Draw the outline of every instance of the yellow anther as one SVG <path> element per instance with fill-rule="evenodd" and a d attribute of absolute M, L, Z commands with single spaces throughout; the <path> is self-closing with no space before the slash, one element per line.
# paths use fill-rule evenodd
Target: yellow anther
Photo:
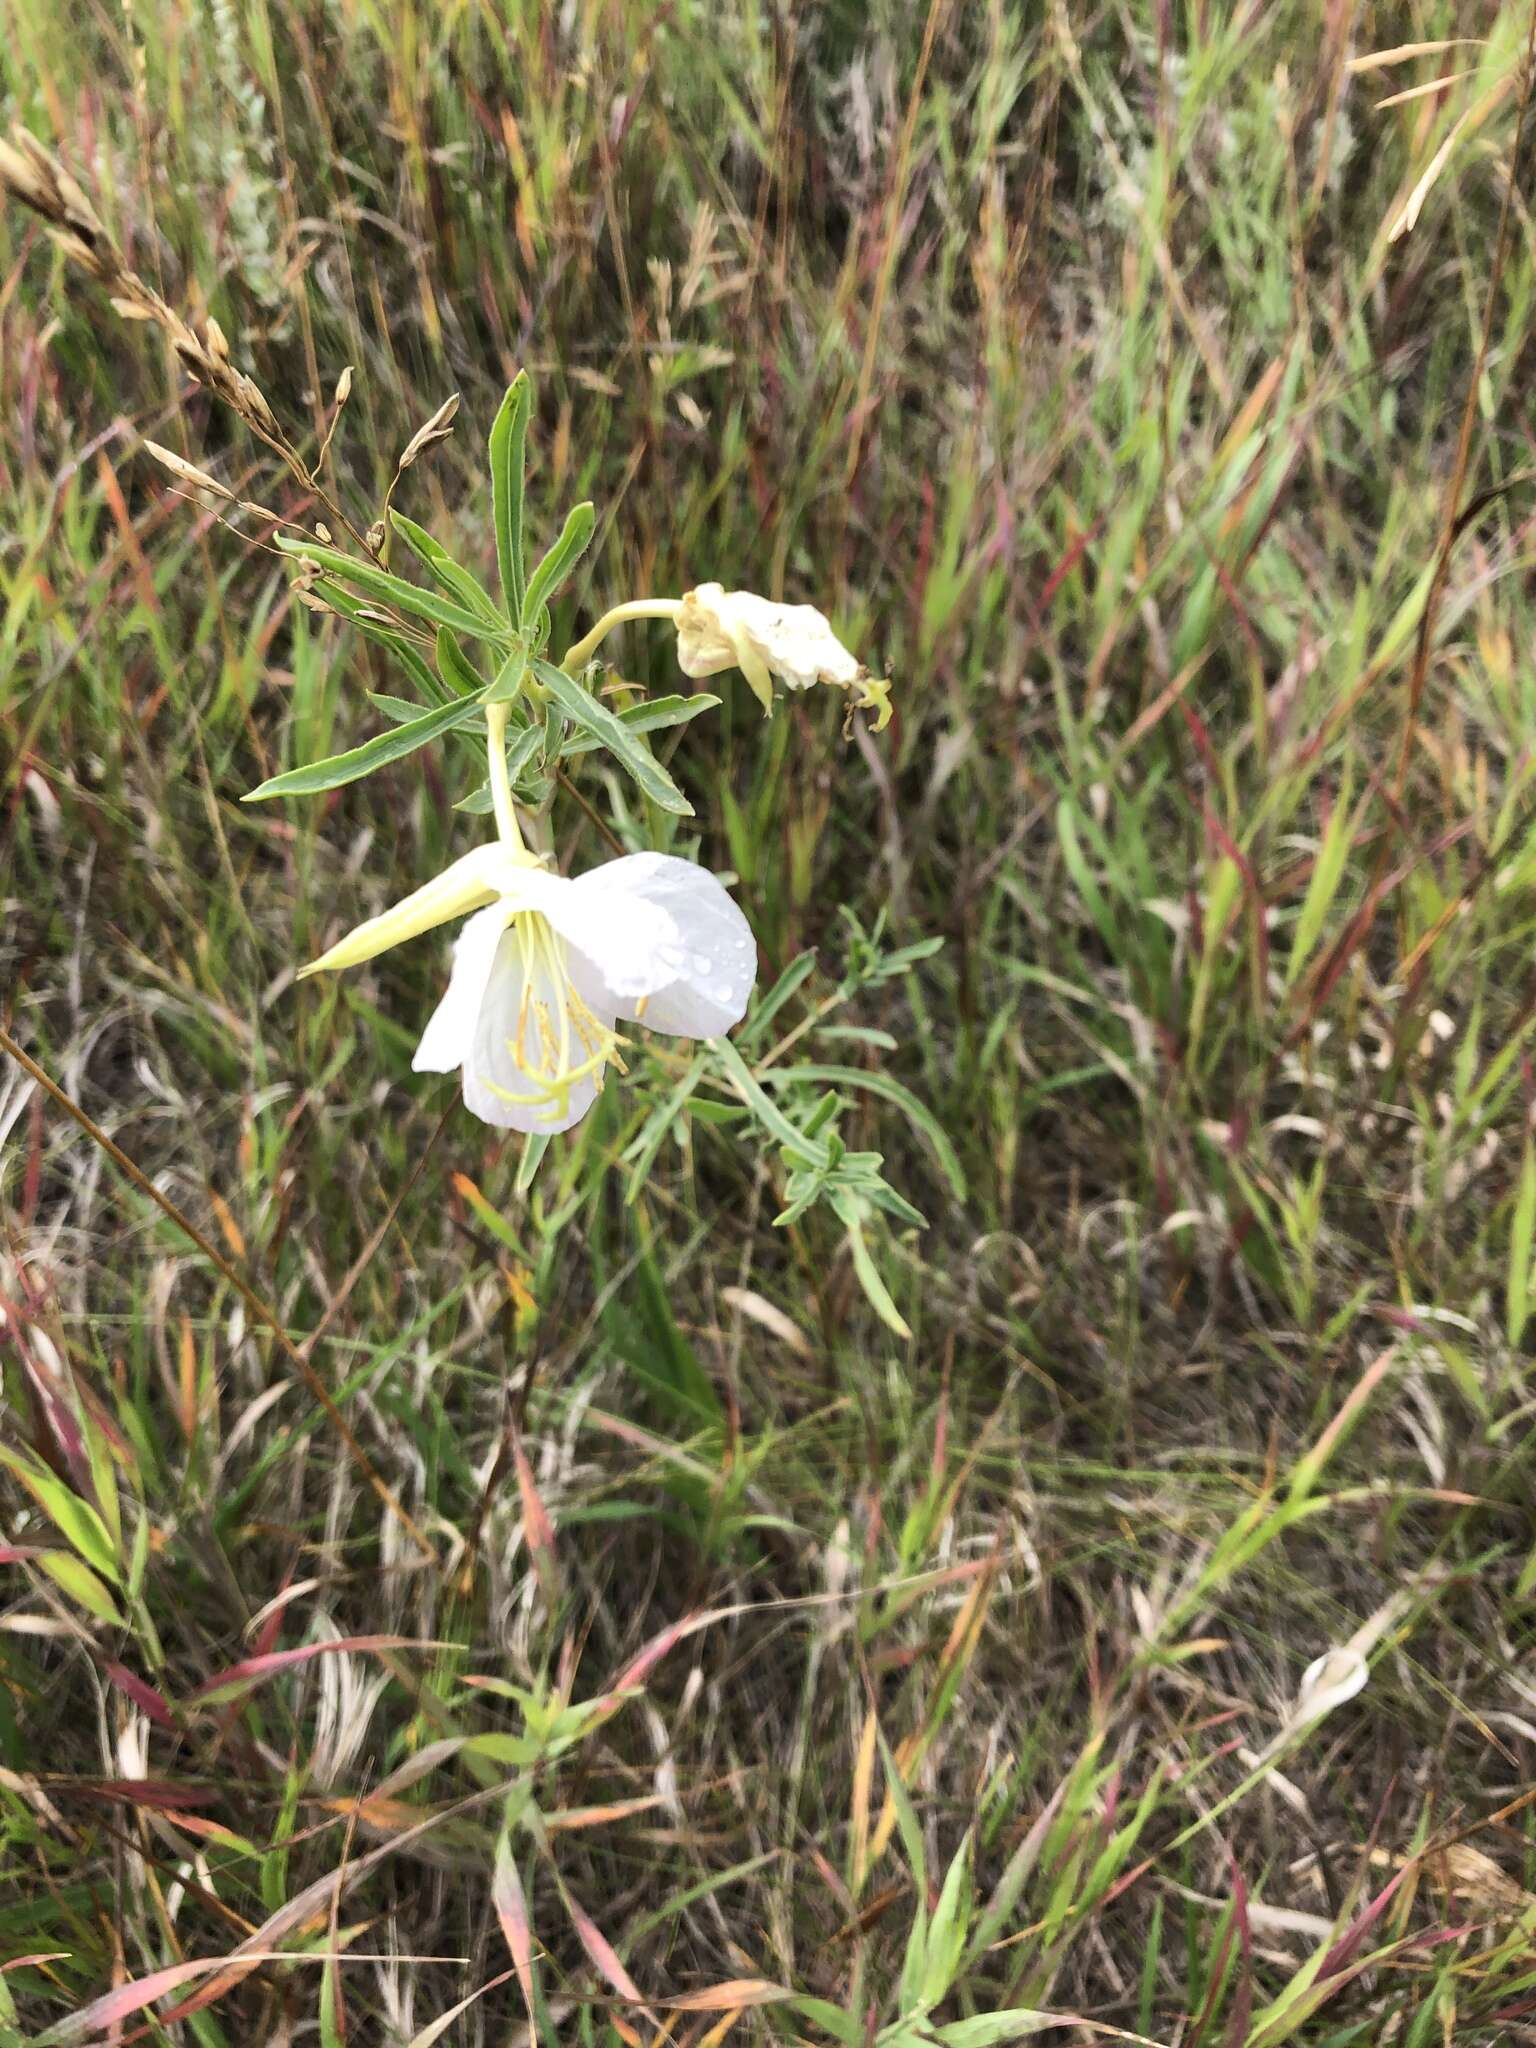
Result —
<path fill-rule="evenodd" d="M 562 1117 L 568 1113 L 571 1089 L 594 1075 L 600 1091 L 610 1064 L 624 1072 L 619 1035 L 597 1017 L 576 988 L 570 974 L 566 944 L 541 913 L 524 911 L 515 917 L 511 929 L 519 950 L 522 979 L 522 994 L 514 1033 L 508 1042 L 518 1067 L 539 1085 L 526 1092 L 508 1090 L 486 1077 L 485 1085 L 501 1099 L 526 1105 L 548 1104 Z"/>

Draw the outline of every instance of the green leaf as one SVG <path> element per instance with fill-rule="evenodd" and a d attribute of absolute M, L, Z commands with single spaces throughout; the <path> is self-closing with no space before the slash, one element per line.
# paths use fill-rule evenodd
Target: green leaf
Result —
<path fill-rule="evenodd" d="M 879 1317 L 895 1334 L 904 1339 L 910 1339 L 911 1332 L 889 1292 L 868 1248 L 858 1217 L 843 1213 L 846 1206 L 835 1194 L 832 1199 L 833 1208 L 843 1217 L 848 1242 L 856 1274 L 867 1297 Z"/>
<path fill-rule="evenodd" d="M 1059 2016 L 1027 2008 L 1002 2009 L 947 2023 L 934 2029 L 935 2037 L 948 2048 L 998 2048 L 998 2044 L 1018 2040 L 1063 2023 Z"/>
<path fill-rule="evenodd" d="M 531 787 L 524 779 L 535 760 L 541 757 L 547 738 L 542 721 L 514 730 L 505 750 L 509 779 L 515 789 L 535 803 L 542 803 L 549 787 L 547 781 L 535 777 Z M 475 815 L 488 814 L 494 807 L 489 782 L 485 781 L 454 805 L 456 810 Z"/>
<path fill-rule="evenodd" d="M 701 692 L 691 696 L 673 695 L 645 701 L 620 710 L 616 715 L 631 732 L 647 732 L 682 725 L 721 703 L 721 699 L 707 692 Z M 592 751 L 600 744 L 590 733 L 581 733 L 571 737 L 562 748 L 562 756 L 567 758 Z"/>
<path fill-rule="evenodd" d="M 334 1953 L 329 1953 L 324 1957 L 319 2004 L 319 2037 L 322 2048 L 344 2048 L 346 2028 L 337 1960 Z"/>
<path fill-rule="evenodd" d="M 1067 869 L 1076 890 L 1113 959 L 1122 961 L 1125 949 L 1125 935 L 1115 915 L 1110 909 L 1090 868 L 1081 843 L 1079 817 L 1072 806 L 1064 800 L 1057 808 L 1058 837 Z"/>
<path fill-rule="evenodd" d="M 1329 823 L 1316 857 L 1302 906 L 1295 926 L 1285 974 L 1286 988 L 1293 986 L 1316 945 L 1341 882 L 1352 843 L 1351 790 L 1347 767 L 1344 782 L 1336 797 Z"/>
<path fill-rule="evenodd" d="M 783 1113 L 766 1093 L 732 1041 L 724 1037 L 709 1041 L 719 1064 L 730 1076 L 761 1123 L 780 1144 L 824 1169 L 830 1168 L 831 1160 L 826 1147 L 797 1128 Z"/>
<path fill-rule="evenodd" d="M 465 569 L 422 527 L 399 512 L 391 509 L 390 517 L 394 527 L 445 592 L 482 616 L 496 634 L 503 632 L 507 623 L 495 601 L 473 575 Z"/>
<path fill-rule="evenodd" d="M 865 2037 L 865 2029 L 861 2019 L 818 1997 L 807 1995 L 796 1995 L 792 2001 L 794 2008 L 848 2048 L 856 2048 Z"/>
<path fill-rule="evenodd" d="M 506 609 L 513 622 L 520 623 L 524 615 L 525 568 L 523 534 L 526 437 L 532 402 L 531 384 L 526 371 L 520 371 L 509 385 L 488 438 L 499 571 Z"/>
<path fill-rule="evenodd" d="M 522 608 L 522 619 L 531 635 L 535 633 L 540 612 L 549 596 L 560 587 L 591 540 L 596 526 L 595 508 L 590 501 L 584 501 L 572 509 L 558 538 L 534 570 L 529 580 Z"/>
<path fill-rule="evenodd" d="M 895 1104 L 928 1142 L 958 1201 L 967 1200 L 967 1181 L 953 1144 L 934 1115 L 910 1090 L 880 1069 L 867 1070 L 832 1064 L 807 1063 L 790 1069 L 768 1068 L 762 1077 L 768 1085 L 792 1083 L 796 1080 L 865 1089 Z"/>
<path fill-rule="evenodd" d="M 921 2004 L 930 2009 L 946 1996 L 957 1972 L 964 1952 L 972 1905 L 972 1837 L 968 1830 L 948 1869 L 928 1932 L 925 1973 L 922 1981 Z"/>
<path fill-rule="evenodd" d="M 328 579 L 315 587 L 324 591 L 326 599 L 369 639 L 385 647 L 400 661 L 427 699 L 435 703 L 445 701 L 444 687 L 423 657 L 404 635 L 380 619 L 368 615 L 366 606 Z"/>
<path fill-rule="evenodd" d="M 444 685 L 462 695 L 481 696 L 486 684 L 447 628 L 439 628 L 436 637 L 436 656 L 440 675 Z"/>
<path fill-rule="evenodd" d="M 877 1724 L 876 1735 L 885 1775 L 886 1788 L 894 1809 L 916 1896 L 920 1902 L 927 1897 L 927 1867 L 921 1827 L 907 1785 L 882 1729 Z"/>
<path fill-rule="evenodd" d="M 668 775 L 625 723 L 609 708 L 565 672 L 543 661 L 534 661 L 534 672 L 556 705 L 578 728 L 587 732 L 615 758 L 648 797 L 662 809 L 674 815 L 693 816 L 693 809 Z"/>
<path fill-rule="evenodd" d="M 32 1560 L 43 1570 L 74 1600 L 96 1618 L 115 1626 L 122 1626 L 122 1617 L 99 1578 L 81 1558 L 62 1550 L 44 1550 Z"/>
<path fill-rule="evenodd" d="M 488 704 L 512 703 L 521 692 L 527 677 L 529 664 L 526 645 L 518 640 L 504 659 L 483 699 Z"/>
<path fill-rule="evenodd" d="M 673 1317 L 664 1283 L 649 1249 L 641 1253 L 636 1269 L 636 1298 L 633 1307 L 618 1297 L 608 1299 L 602 1312 L 602 1325 L 628 1366 L 643 1380 L 649 1390 L 693 1428 L 719 1426 L 725 1414 L 715 1387 Z"/>
<path fill-rule="evenodd" d="M 73 1547 L 95 1571 L 115 1585 L 121 1580 L 112 1540 L 97 1511 L 48 1470 L 35 1460 L 0 1444 L 0 1462 L 13 1472 Z"/>
<path fill-rule="evenodd" d="M 480 615 L 364 561 L 318 543 L 279 536 L 277 545 L 283 552 L 313 563 L 339 581 L 353 586 L 375 600 L 476 639 L 505 638 L 510 630 L 504 620 L 493 627 Z"/>
<path fill-rule="evenodd" d="M 542 723 L 533 723 L 517 732 L 509 739 L 506 750 L 507 771 L 510 780 L 515 786 L 536 759 L 541 758 L 545 744 L 546 736 Z"/>
<path fill-rule="evenodd" d="M 630 1168 L 630 1178 L 625 1200 L 632 1205 L 644 1189 L 652 1165 L 664 1139 L 687 1104 L 707 1069 L 708 1055 L 700 1051 L 694 1057 L 685 1073 L 670 1092 L 653 1109 L 623 1154 L 624 1163 Z"/>
<path fill-rule="evenodd" d="M 404 699 L 383 693 L 368 692 L 368 699 L 388 720 L 397 725 L 408 724 L 423 715 L 422 707 L 419 702 Z"/>
<path fill-rule="evenodd" d="M 808 949 L 799 955 L 784 969 L 771 989 L 758 1003 L 739 1034 L 739 1041 L 744 1047 L 759 1043 L 773 1018 L 790 999 L 813 971 L 817 957 L 814 949 Z"/>
<path fill-rule="evenodd" d="M 515 1766 L 526 1766 L 538 1761 L 541 1745 L 530 1737 L 501 1732 L 489 1732 L 472 1737 L 465 1744 L 466 1753 L 497 1763 Z"/>
<path fill-rule="evenodd" d="M 514 1184 L 514 1192 L 520 1195 L 526 1194 L 532 1185 L 551 1140 L 548 1133 L 531 1133 L 526 1137 Z"/>
<path fill-rule="evenodd" d="M 246 794 L 242 801 L 249 803 L 279 797 L 315 794 L 347 784 L 413 752 L 443 734 L 482 716 L 479 705 L 458 697 L 450 703 L 378 735 L 358 747 L 325 760 L 279 774 Z"/>

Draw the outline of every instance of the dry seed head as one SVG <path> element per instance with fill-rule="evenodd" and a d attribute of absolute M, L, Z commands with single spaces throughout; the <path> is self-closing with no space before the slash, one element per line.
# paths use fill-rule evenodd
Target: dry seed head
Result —
<path fill-rule="evenodd" d="M 45 179 L 21 151 L 0 138 L 0 184 L 16 198 L 47 218 L 56 219 L 61 209 L 61 197 L 52 181 Z"/>
<path fill-rule="evenodd" d="M 52 234 L 56 245 L 74 262 L 100 281 L 110 282 L 115 272 L 110 259 L 79 234 L 67 229 L 55 229 Z"/>
<path fill-rule="evenodd" d="M 341 372 L 336 384 L 333 402 L 337 410 L 343 407 L 349 398 L 353 380 L 352 365 L 346 365 Z"/>
<path fill-rule="evenodd" d="M 419 428 L 408 443 L 398 460 L 397 473 L 411 466 L 425 448 L 448 435 L 451 430 L 451 424 L 460 404 L 459 394 L 455 393 Z"/>
<path fill-rule="evenodd" d="M 169 472 L 179 480 L 195 487 L 206 490 L 230 502 L 236 502 L 234 493 L 207 472 L 195 466 L 173 451 L 146 439 L 143 445 L 148 453 Z"/>
<path fill-rule="evenodd" d="M 233 401 L 239 409 L 243 409 L 258 422 L 266 434 L 277 439 L 282 439 L 279 424 L 263 394 L 251 378 L 239 372 L 232 372 L 232 377 L 237 395 Z"/>
<path fill-rule="evenodd" d="M 63 165 L 55 160 L 50 164 L 64 208 L 67 222 L 79 235 L 93 243 L 105 239 L 105 230 L 86 193 Z"/>
<path fill-rule="evenodd" d="M 117 268 L 117 258 L 99 218 L 82 188 L 57 159 L 24 128 L 13 129 L 14 144 L 0 143 L 0 184 L 45 219 L 68 254 L 100 277 L 110 276 Z"/>

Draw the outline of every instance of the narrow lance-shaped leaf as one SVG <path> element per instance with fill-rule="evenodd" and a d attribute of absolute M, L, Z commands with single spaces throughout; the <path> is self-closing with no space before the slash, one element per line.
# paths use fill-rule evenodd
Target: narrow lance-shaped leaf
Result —
<path fill-rule="evenodd" d="M 515 643 L 501 664 L 483 699 L 488 704 L 511 703 L 519 696 L 526 680 L 529 666 L 527 650 L 524 644 L 520 641 Z"/>
<path fill-rule="evenodd" d="M 738 1042 L 746 1048 L 761 1041 L 769 1024 L 814 970 L 817 956 L 813 948 L 799 954 L 783 971 L 771 989 L 763 996 L 738 1034 Z"/>
<path fill-rule="evenodd" d="M 446 701 L 445 688 L 423 657 L 401 632 L 384 619 L 371 613 L 367 605 L 353 597 L 332 580 L 325 579 L 315 587 L 326 601 L 358 627 L 368 638 L 385 647 L 406 669 L 426 697 L 433 703 Z"/>
<path fill-rule="evenodd" d="M 709 1042 L 718 1062 L 728 1074 L 761 1123 L 778 1142 L 797 1155 L 824 1169 L 832 1164 L 826 1146 L 794 1125 L 765 1092 L 735 1046 L 728 1038 L 721 1037 Z"/>
<path fill-rule="evenodd" d="M 678 816 L 693 816 L 693 808 L 634 733 L 616 714 L 562 670 L 542 661 L 534 662 L 534 672 L 562 713 L 606 749 L 659 808 Z"/>
<path fill-rule="evenodd" d="M 878 1068 L 858 1069 L 838 1064 L 809 1063 L 790 1068 L 767 1069 L 763 1078 L 767 1085 L 795 1085 L 802 1082 L 821 1082 L 837 1087 L 861 1088 L 884 1097 L 898 1107 L 928 1141 L 958 1200 L 967 1199 L 967 1182 L 954 1145 L 932 1112 L 905 1086 Z"/>
<path fill-rule="evenodd" d="M 511 1954 L 529 2016 L 533 2018 L 536 2012 L 531 1925 L 524 1891 L 509 1838 L 504 1831 L 497 1844 L 493 1885 L 493 1903 Z"/>
<path fill-rule="evenodd" d="M 524 616 L 525 572 L 523 542 L 526 437 L 532 402 L 531 384 L 526 371 L 519 371 L 506 393 L 488 438 L 498 561 L 505 605 L 512 622 L 520 623 Z"/>
<path fill-rule="evenodd" d="M 507 630 L 503 621 L 493 625 L 479 613 L 441 597 L 371 564 L 319 543 L 279 535 L 277 544 L 283 552 L 314 564 L 339 581 L 353 586 L 378 602 L 474 638 L 491 639 L 504 636 Z"/>
<path fill-rule="evenodd" d="M 964 1952 L 972 1905 L 972 1837 L 968 1831 L 949 1866 L 929 1928 L 921 2000 L 925 2010 L 939 2003 L 948 1992 L 958 1970 Z"/>
<path fill-rule="evenodd" d="M 189 1697 L 203 1706 L 218 1704 L 270 1678 L 317 1658 L 338 1653 L 371 1652 L 401 1648 L 430 1647 L 416 1639 L 391 1634 L 370 1634 L 314 1642 L 241 1660 L 199 1685 Z"/>
<path fill-rule="evenodd" d="M 540 611 L 551 594 L 560 587 L 592 539 L 596 523 L 595 509 L 590 501 L 584 501 L 572 509 L 558 538 L 537 566 L 530 577 L 522 609 L 523 622 L 532 636 L 537 630 Z"/>
<path fill-rule="evenodd" d="M 530 765 L 542 752 L 545 741 L 543 725 L 539 722 L 516 731 L 507 743 L 506 756 L 509 783 L 517 790 Z M 493 810 L 494 804 L 489 782 L 485 781 L 454 805 L 455 810 L 474 815 L 485 815 Z"/>
<path fill-rule="evenodd" d="M 396 510 L 390 515 L 393 526 L 444 591 L 473 611 L 479 613 L 497 634 L 505 629 L 505 622 L 493 598 L 470 572 L 462 567 L 424 528 Z"/>
<path fill-rule="evenodd" d="M 896 1305 L 871 1255 L 863 1232 L 862 1221 L 852 1203 L 835 1192 L 831 1197 L 831 1205 L 845 1225 L 846 1236 L 856 1275 L 867 1298 L 882 1321 L 901 1339 L 910 1339 L 911 1331 Z"/>
<path fill-rule="evenodd" d="M 671 728 L 689 722 L 704 712 L 718 706 L 722 699 L 709 693 L 702 692 L 692 696 L 672 695 L 644 701 L 627 707 L 616 714 L 629 730 L 637 733 Z M 600 743 L 591 733 L 581 733 L 572 736 L 562 748 L 562 756 L 567 758 L 593 751 Z"/>
<path fill-rule="evenodd" d="M 97 1575 L 82 1559 L 65 1550 L 51 1549 L 37 1552 L 35 1561 L 67 1594 L 97 1619 L 115 1626 L 121 1626 L 122 1616 Z"/>
<path fill-rule="evenodd" d="M 98 1573 L 114 1584 L 120 1583 L 120 1573 L 111 1537 L 97 1512 L 40 1463 L 5 1446 L 0 1446 L 0 1462 L 14 1473 L 77 1552 Z"/>
<path fill-rule="evenodd" d="M 241 799 L 249 803 L 278 797 L 317 794 L 347 784 L 413 752 L 443 734 L 482 715 L 478 704 L 457 698 L 406 724 L 398 725 L 352 750 L 272 777 Z"/>
<path fill-rule="evenodd" d="M 439 628 L 436 637 L 436 656 L 438 669 L 443 685 L 462 694 L 479 696 L 485 686 L 483 680 L 447 628 Z"/>

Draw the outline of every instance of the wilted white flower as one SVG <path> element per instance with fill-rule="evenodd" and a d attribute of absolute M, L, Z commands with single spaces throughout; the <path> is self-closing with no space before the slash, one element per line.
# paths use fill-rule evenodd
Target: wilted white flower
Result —
<path fill-rule="evenodd" d="M 471 911 L 456 942 L 449 987 L 429 1022 L 412 1063 L 415 1071 L 461 1071 L 464 1103 L 477 1117 L 500 1128 L 553 1135 L 577 1124 L 604 1085 L 609 1065 L 621 1067 L 619 1019 L 690 1038 L 715 1037 L 741 1020 L 755 980 L 757 952 L 746 919 L 715 876 L 687 860 L 651 852 L 624 856 L 570 879 L 547 871 L 532 857 L 503 843 L 478 848 L 386 912 L 365 922 L 304 970 L 304 974 L 356 965 L 425 930 Z"/>
<path fill-rule="evenodd" d="M 1318 1720 L 1357 1695 L 1369 1680 L 1369 1665 L 1365 1657 L 1349 1646 L 1333 1647 L 1311 1663 L 1302 1676 L 1288 1725 L 1297 1728 Z"/>
<path fill-rule="evenodd" d="M 690 678 L 701 679 L 738 666 L 768 713 L 772 712 L 774 676 L 791 689 L 804 690 L 822 682 L 854 692 L 853 707 L 876 709 L 875 730 L 881 729 L 890 718 L 889 683 L 875 678 L 837 638 L 825 616 L 813 606 L 778 603 L 749 592 L 726 592 L 719 583 L 704 583 L 683 596 L 676 615 L 679 665 Z"/>

